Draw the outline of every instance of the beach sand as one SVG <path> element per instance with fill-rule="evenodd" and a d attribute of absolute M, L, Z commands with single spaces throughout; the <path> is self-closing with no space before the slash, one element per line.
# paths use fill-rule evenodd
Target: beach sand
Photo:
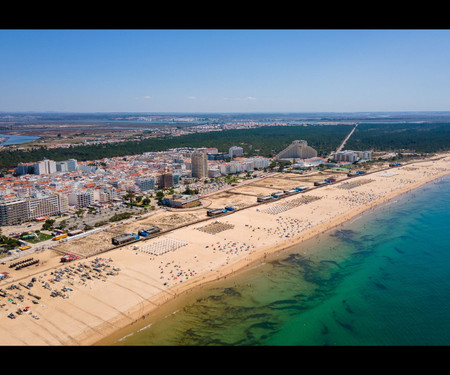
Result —
<path fill-rule="evenodd" d="M 43 258 L 39 264 L 19 271 L 8 271 L 6 264 L 0 271 L 12 272 L 10 277 L 0 282 L 0 289 L 9 293 L 6 297 L 0 297 L 0 345 L 107 345 L 118 332 L 158 312 L 168 302 L 185 295 L 190 291 L 262 262 L 266 256 L 300 243 L 359 215 L 384 202 L 433 180 L 450 173 L 450 154 L 444 154 L 439 157 L 350 179 L 287 197 L 283 199 L 260 205 L 250 205 L 231 214 L 199 222 L 194 219 L 206 214 L 206 209 L 196 211 L 191 224 L 165 232 L 158 237 L 67 263 L 59 263 L 60 254 L 47 250 L 33 256 Z M 251 183 L 244 187 L 249 203 L 256 202 L 256 195 L 252 198 Z M 13 319 L 8 318 L 8 313 L 15 313 L 19 308 L 27 310 Z M 270 188 L 274 191 L 281 191 L 274 178 Z M 19 284 L 27 285 L 34 276 L 33 286 L 28 289 Z M 10 289 L 13 284 L 18 285 L 20 289 Z M 30 297 L 29 292 L 42 298 Z M 93 239 L 91 244 L 94 248 L 97 244 Z M 71 244 L 76 251 L 76 241 Z M 303 184 L 296 181 L 296 186 Z"/>

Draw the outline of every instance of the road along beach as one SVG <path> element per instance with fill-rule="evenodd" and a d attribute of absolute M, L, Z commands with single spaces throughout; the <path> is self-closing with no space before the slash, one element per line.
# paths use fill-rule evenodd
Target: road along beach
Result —
<path fill-rule="evenodd" d="M 6 278 L 0 282 L 0 287 L 4 294 L 0 299 L 0 345 L 87 345 L 104 344 L 119 331 L 157 312 L 164 304 L 192 290 L 263 261 L 265 256 L 292 246 L 343 223 L 363 213 L 370 214 L 370 209 L 397 196 L 450 173 L 450 153 L 438 157 L 346 180 L 260 205 L 251 206 L 228 215 L 209 219 L 165 232 L 160 236 L 99 254 L 78 259 L 63 265 L 50 249 L 40 254 L 41 262 L 14 273 L 13 277 Z M 7 317 L 12 312 L 16 318 Z"/>

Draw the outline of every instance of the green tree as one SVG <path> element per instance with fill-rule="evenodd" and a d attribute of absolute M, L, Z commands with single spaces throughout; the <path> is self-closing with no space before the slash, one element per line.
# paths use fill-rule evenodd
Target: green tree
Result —
<path fill-rule="evenodd" d="M 51 219 L 47 219 L 42 226 L 43 231 L 44 230 L 48 230 L 51 231 L 55 228 L 53 226 L 55 222 L 55 220 Z"/>
<path fill-rule="evenodd" d="M 66 220 L 62 220 L 59 224 L 57 228 L 63 230 L 68 226 L 66 225 L 68 225 Z"/>

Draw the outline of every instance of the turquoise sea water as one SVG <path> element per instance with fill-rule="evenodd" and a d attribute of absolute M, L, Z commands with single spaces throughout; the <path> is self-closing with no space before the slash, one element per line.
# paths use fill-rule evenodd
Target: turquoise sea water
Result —
<path fill-rule="evenodd" d="M 258 267 L 203 290 L 163 319 L 152 323 L 144 322 L 140 328 L 118 341 L 113 345 L 185 345 L 286 346 L 366 346 L 437 346 L 450 345 L 450 175 L 375 209 L 371 212 L 303 244 L 285 251 Z"/>

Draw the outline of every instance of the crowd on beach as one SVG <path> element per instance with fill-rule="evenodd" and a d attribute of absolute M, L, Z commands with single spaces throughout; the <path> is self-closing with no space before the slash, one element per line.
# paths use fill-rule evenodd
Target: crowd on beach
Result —
<path fill-rule="evenodd" d="M 276 226 L 271 226 L 267 227 L 261 226 L 254 226 L 250 224 L 244 225 L 253 231 L 258 230 L 263 230 L 265 233 L 265 235 L 274 235 L 280 238 L 291 238 L 299 234 L 303 231 L 312 227 L 312 221 L 305 219 L 301 219 L 289 217 L 284 217 L 280 215 L 275 219 Z M 258 237 L 257 240 L 261 240 L 261 237 Z"/>
<path fill-rule="evenodd" d="M 222 243 L 219 241 L 210 245 L 204 246 L 207 248 L 211 248 L 214 252 L 215 250 L 224 252 L 227 254 L 238 254 L 243 252 L 244 251 L 248 251 L 256 247 L 252 244 L 249 244 L 245 242 L 241 243 L 239 241 L 231 240 L 227 241 L 229 242 Z"/>
<path fill-rule="evenodd" d="M 42 291 L 36 291 L 35 286 L 40 284 L 43 289 L 48 290 L 51 297 L 59 297 L 66 299 L 70 297 L 70 293 L 74 291 L 75 283 L 84 286 L 88 286 L 88 280 L 96 279 L 104 281 L 110 276 L 117 275 L 120 270 L 110 263 L 112 259 L 97 258 L 85 263 L 79 262 L 75 264 L 69 264 L 65 267 L 61 267 L 49 273 L 44 273 L 37 277 L 32 277 L 30 281 L 26 282 L 22 281 L 8 286 L 6 290 L 0 289 L 0 293 L 3 298 L 0 302 L 0 308 L 7 312 L 9 318 L 13 319 L 24 314 L 30 315 L 33 319 L 39 319 L 39 316 L 31 311 L 31 304 L 36 305 L 40 305 L 40 308 L 46 308 L 46 305 L 40 303 L 42 296 Z M 27 297 L 21 293 L 25 293 L 24 289 L 28 290 Z"/>
<path fill-rule="evenodd" d="M 347 194 L 341 194 L 336 198 L 347 203 L 347 206 L 351 208 L 356 206 L 365 205 L 369 203 L 379 199 L 383 197 L 383 195 L 375 193 L 371 190 L 370 192 L 348 191 Z"/>
<path fill-rule="evenodd" d="M 226 230 L 233 229 L 234 225 L 232 224 L 220 222 L 216 220 L 216 221 L 207 225 L 206 225 L 196 229 L 198 230 L 207 233 L 212 234 L 216 234 Z"/>
<path fill-rule="evenodd" d="M 337 188 L 342 189 L 352 189 L 374 181 L 375 180 L 369 179 L 361 179 L 357 180 L 351 181 L 346 181 L 337 186 Z"/>
<path fill-rule="evenodd" d="M 183 269 L 178 263 L 177 265 L 173 259 L 171 262 L 166 262 L 165 264 L 162 260 L 158 268 L 160 271 L 160 278 L 163 282 L 163 286 L 169 286 L 170 281 L 181 283 L 188 280 L 191 277 L 195 276 L 197 273 L 195 269 L 188 268 L 187 270 Z"/>
<path fill-rule="evenodd" d="M 326 190 L 316 196 L 305 195 L 300 198 L 284 200 L 256 209 L 257 215 L 264 216 L 263 224 L 245 224 L 246 234 L 245 242 L 223 237 L 222 232 L 235 229 L 235 225 L 217 220 L 196 229 L 216 237 L 214 242 L 204 244 L 208 252 L 226 254 L 226 264 L 231 258 L 250 253 L 257 248 L 255 244 L 264 245 L 265 241 L 275 243 L 299 238 L 304 231 L 321 224 L 345 210 L 329 210 L 326 205 L 318 204 L 308 205 L 308 213 L 298 217 L 287 216 L 283 213 L 291 209 L 314 202 L 322 198 L 337 200 L 347 209 L 365 205 L 385 197 L 388 193 L 416 183 L 420 180 L 412 175 L 388 171 L 378 175 L 384 178 L 389 178 L 392 183 L 380 185 L 375 185 L 375 179 L 363 179 L 347 181 L 336 186 L 339 190 L 330 191 Z M 79 286 L 91 288 L 96 281 L 106 281 L 109 276 L 117 275 L 120 270 L 111 263 L 112 259 L 96 258 L 90 261 L 68 263 L 48 273 L 42 273 L 38 276 L 10 285 L 5 289 L 0 289 L 0 311 L 4 311 L 9 318 L 14 319 L 20 316 L 29 316 L 38 321 L 39 317 L 34 311 L 43 311 L 47 308 L 41 296 L 47 292 L 51 297 L 68 299 Z M 175 258 L 169 262 L 166 258 L 160 261 L 158 268 L 160 284 L 167 287 L 185 282 L 196 276 L 197 272 L 192 265 L 199 261 L 196 255 L 183 266 Z M 154 256 L 162 255 L 188 245 L 189 242 L 172 238 L 162 238 L 149 241 L 146 245 L 129 247 Z M 430 177 L 449 169 L 430 167 L 420 172 L 420 177 Z M 151 258 L 157 267 L 159 258 Z"/>

